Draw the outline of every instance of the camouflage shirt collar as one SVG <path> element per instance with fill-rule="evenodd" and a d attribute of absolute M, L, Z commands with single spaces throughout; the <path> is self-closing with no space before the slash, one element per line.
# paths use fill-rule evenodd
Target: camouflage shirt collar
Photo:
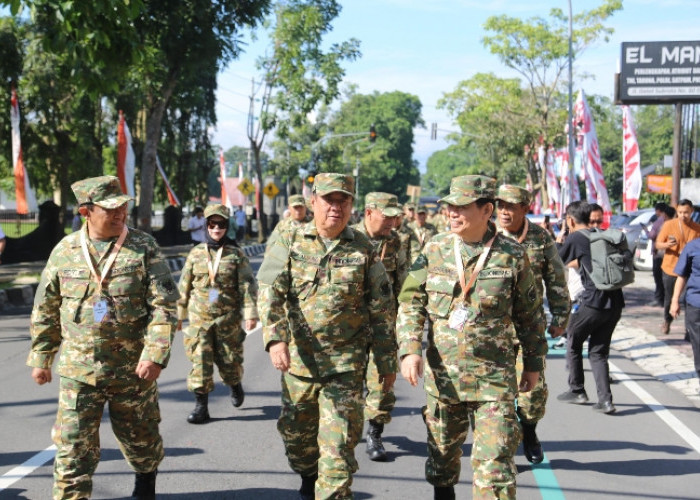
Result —
<path fill-rule="evenodd" d="M 315 224 L 313 220 L 305 224 L 302 229 L 304 236 L 314 237 L 314 238 L 318 236 L 318 232 Z M 348 240 L 353 240 L 354 238 L 353 232 L 350 226 L 351 225 L 347 225 L 340 234 L 339 237 L 340 238 Z"/>

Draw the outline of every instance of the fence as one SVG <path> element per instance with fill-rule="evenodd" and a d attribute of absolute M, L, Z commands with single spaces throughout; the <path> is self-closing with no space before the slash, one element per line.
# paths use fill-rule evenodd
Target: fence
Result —
<path fill-rule="evenodd" d="M 38 227 L 39 220 L 39 216 L 38 212 L 32 212 L 28 214 L 18 214 L 13 210 L 0 210 L 0 226 L 5 234 L 7 236 L 17 238 L 26 235 Z"/>

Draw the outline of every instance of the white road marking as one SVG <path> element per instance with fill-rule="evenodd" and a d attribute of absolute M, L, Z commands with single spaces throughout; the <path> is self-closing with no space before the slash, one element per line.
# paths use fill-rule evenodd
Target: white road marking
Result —
<path fill-rule="evenodd" d="M 609 361 L 610 373 L 618 379 L 645 404 L 663 421 L 687 443 L 691 447 L 700 455 L 700 438 L 689 428 L 660 403 L 637 383 L 613 363 Z"/>
<path fill-rule="evenodd" d="M 0 492 L 8 488 L 13 484 L 30 474 L 36 469 L 42 466 L 49 461 L 54 459 L 56 448 L 55 444 L 51 446 L 33 456 L 22 464 L 9 471 L 0 477 Z"/>

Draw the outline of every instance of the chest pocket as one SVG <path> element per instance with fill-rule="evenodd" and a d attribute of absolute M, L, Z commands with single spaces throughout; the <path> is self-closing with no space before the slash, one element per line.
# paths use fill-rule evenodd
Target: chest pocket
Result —
<path fill-rule="evenodd" d="M 429 315 L 439 318 L 447 318 L 456 294 L 460 290 L 457 286 L 457 280 L 451 276 L 431 273 L 428 276 L 425 287 L 428 298 L 427 308 Z"/>
<path fill-rule="evenodd" d="M 509 268 L 493 268 L 480 271 L 476 284 L 476 290 L 478 294 L 480 307 L 480 316 L 490 319 L 499 318 L 509 313 L 509 306 L 512 302 L 513 270 Z"/>
<path fill-rule="evenodd" d="M 362 298 L 364 289 L 363 285 L 364 281 L 364 264 L 358 265 L 337 265 L 331 268 L 330 282 L 337 293 L 333 294 L 342 302 L 349 302 L 355 304 L 360 302 Z"/>
<path fill-rule="evenodd" d="M 62 321 L 67 320 L 73 322 L 77 322 L 81 303 L 86 295 L 90 282 L 90 272 L 86 269 L 66 269 L 58 272 L 58 276 L 60 281 L 60 294 L 62 298 L 60 309 L 60 314 Z"/>
<path fill-rule="evenodd" d="M 290 273 L 291 277 L 291 291 L 294 296 L 301 300 L 306 299 L 311 293 L 315 285 L 316 276 L 318 272 L 318 268 L 316 264 L 293 257 L 292 256 Z"/>
<path fill-rule="evenodd" d="M 106 286 L 106 290 L 112 298 L 114 306 L 115 318 L 118 323 L 132 323 L 137 321 L 147 315 L 147 308 L 144 294 L 145 288 L 143 281 L 144 275 L 141 263 L 136 261 L 121 262 L 119 267 L 115 267 L 110 273 Z"/>

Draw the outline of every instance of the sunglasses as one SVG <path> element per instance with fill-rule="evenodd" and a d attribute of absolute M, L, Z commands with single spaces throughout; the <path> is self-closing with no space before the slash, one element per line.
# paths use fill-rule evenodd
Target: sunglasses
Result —
<path fill-rule="evenodd" d="M 208 224 L 208 228 L 213 229 L 215 228 L 224 229 L 228 226 L 226 221 L 208 221 L 207 226 Z"/>

